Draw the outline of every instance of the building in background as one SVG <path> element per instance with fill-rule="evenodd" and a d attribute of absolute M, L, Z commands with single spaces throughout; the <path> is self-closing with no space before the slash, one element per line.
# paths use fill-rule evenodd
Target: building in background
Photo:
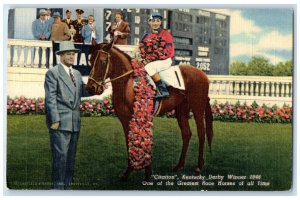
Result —
<path fill-rule="evenodd" d="M 225 15 L 212 12 L 200 9 L 121 9 L 124 15 L 124 20 L 128 22 L 131 28 L 131 32 L 128 38 L 128 44 L 134 45 L 138 44 L 142 36 L 149 31 L 148 18 L 151 12 L 159 12 L 164 16 L 163 27 L 169 30 L 173 34 L 175 45 L 175 64 L 185 63 L 190 64 L 204 71 L 208 74 L 229 75 L 229 55 L 230 21 L 230 17 Z M 31 23 L 36 18 L 39 8 L 16 8 L 9 10 L 8 21 L 8 37 L 19 39 L 33 39 L 31 28 Z M 86 8 L 81 8 L 85 11 L 84 18 L 91 14 L 95 16 L 96 28 L 100 35 L 100 41 L 109 41 L 110 37 L 108 29 L 113 21 L 116 12 L 120 11 L 120 9 Z M 79 7 L 72 8 L 53 8 L 53 11 L 59 11 L 65 19 L 65 11 L 68 9 L 72 11 L 72 19 L 76 18 L 75 10 Z"/>

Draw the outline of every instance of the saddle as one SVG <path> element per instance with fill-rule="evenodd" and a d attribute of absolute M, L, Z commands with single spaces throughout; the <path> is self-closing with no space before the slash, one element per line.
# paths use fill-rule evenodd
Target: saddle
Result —
<path fill-rule="evenodd" d="M 163 71 L 159 72 L 162 81 L 163 80 L 166 84 L 167 86 L 171 86 L 178 89 L 183 90 L 185 90 L 185 86 L 181 71 L 179 67 L 179 65 L 175 65 L 177 66 L 172 66 L 167 69 Z M 156 88 L 156 86 L 154 82 L 150 76 L 148 74 L 147 76 L 148 80 L 151 85 L 152 85 L 155 90 Z"/>

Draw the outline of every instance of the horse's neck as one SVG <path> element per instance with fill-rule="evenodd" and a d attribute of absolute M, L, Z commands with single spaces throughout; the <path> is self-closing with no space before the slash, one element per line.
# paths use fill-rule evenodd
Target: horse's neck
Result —
<path fill-rule="evenodd" d="M 111 55 L 113 56 L 112 59 L 112 76 L 117 77 L 122 75 L 132 70 L 131 61 L 132 60 L 129 60 L 127 56 L 122 53 L 118 50 L 114 49 L 112 49 L 113 54 Z"/>
<path fill-rule="evenodd" d="M 112 79 L 123 75 L 132 70 L 131 62 L 127 57 L 117 50 L 115 49 L 113 49 L 112 60 L 112 74 L 110 78 Z M 133 91 L 133 85 L 130 83 L 133 83 L 131 74 L 129 74 L 112 82 L 113 92 L 118 91 L 117 93 L 125 96 L 127 91 L 132 89 Z M 126 87 L 130 87 L 131 88 L 126 88 Z"/>

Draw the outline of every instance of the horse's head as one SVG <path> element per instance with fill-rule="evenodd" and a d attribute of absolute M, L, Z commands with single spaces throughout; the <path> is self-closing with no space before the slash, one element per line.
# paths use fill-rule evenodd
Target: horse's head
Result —
<path fill-rule="evenodd" d="M 92 68 L 89 76 L 87 85 L 87 89 L 91 94 L 95 94 L 99 95 L 103 93 L 105 85 L 105 81 L 109 76 L 110 78 L 111 66 L 110 53 L 112 46 L 113 43 L 108 43 L 110 44 L 105 43 L 97 44 L 93 39 L 91 49 L 91 58 L 90 60 Z"/>

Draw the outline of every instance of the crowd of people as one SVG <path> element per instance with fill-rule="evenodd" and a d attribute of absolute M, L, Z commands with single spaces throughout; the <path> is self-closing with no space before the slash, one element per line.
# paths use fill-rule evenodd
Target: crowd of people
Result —
<path fill-rule="evenodd" d="M 76 9 L 76 19 L 72 21 L 72 14 L 71 10 L 66 10 L 65 13 L 66 18 L 64 20 L 59 12 L 54 12 L 52 16 L 51 8 L 41 9 L 39 12 L 39 18 L 33 21 L 32 26 L 32 32 L 35 40 L 50 41 L 60 42 L 63 41 L 71 41 L 76 43 L 91 44 L 93 38 L 98 44 L 100 41 L 100 35 L 96 28 L 96 23 L 93 15 L 89 15 L 87 19 L 83 19 L 84 10 L 80 9 Z M 130 28 L 127 22 L 122 21 L 123 17 L 121 13 L 117 13 L 115 16 L 115 20 L 109 30 L 111 37 L 114 41 L 115 44 L 127 45 L 127 37 L 130 32 Z M 50 50 L 48 47 L 46 50 L 46 67 L 49 68 L 49 60 Z M 42 53 L 42 48 L 39 48 L 39 67 L 41 67 Z"/>
<path fill-rule="evenodd" d="M 98 42 L 100 42 L 100 36 L 96 28 L 96 23 L 93 15 L 89 15 L 87 19 L 83 19 L 84 10 L 80 9 L 76 9 L 76 19 L 72 21 L 72 14 L 71 10 L 66 10 L 65 14 L 66 18 L 64 20 L 59 12 L 54 12 L 51 17 L 51 8 L 41 9 L 39 12 L 39 18 L 33 21 L 32 26 L 32 31 L 35 39 L 40 40 L 61 41 L 65 41 L 70 40 L 76 43 L 90 44 L 93 38 Z M 110 33 L 113 39 L 115 39 L 115 44 L 127 44 L 127 37 L 130 32 L 130 28 L 127 22 L 124 23 L 122 13 L 118 12 L 115 16 L 115 20 L 109 30 Z"/>

